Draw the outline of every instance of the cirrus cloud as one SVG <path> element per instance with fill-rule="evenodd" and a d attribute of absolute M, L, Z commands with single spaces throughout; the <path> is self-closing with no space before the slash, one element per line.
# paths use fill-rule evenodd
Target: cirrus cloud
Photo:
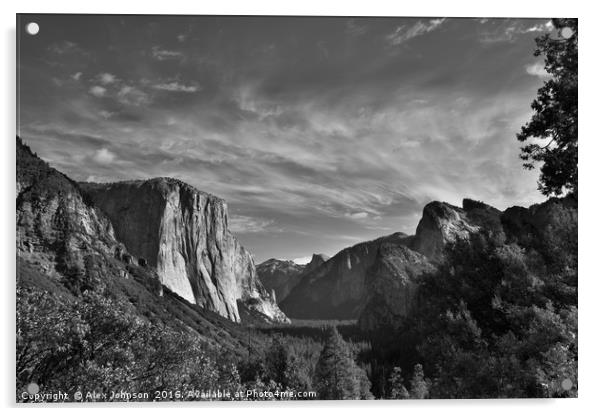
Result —
<path fill-rule="evenodd" d="M 152 88 L 159 90 L 174 92 L 194 93 L 199 91 L 201 88 L 196 85 L 186 85 L 173 81 L 171 82 L 155 84 Z"/>

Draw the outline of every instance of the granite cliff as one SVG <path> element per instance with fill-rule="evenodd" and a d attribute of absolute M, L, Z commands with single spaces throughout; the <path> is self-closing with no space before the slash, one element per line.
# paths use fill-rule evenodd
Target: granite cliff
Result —
<path fill-rule="evenodd" d="M 324 254 L 313 254 L 311 261 L 304 265 L 300 265 L 288 260 L 270 259 L 258 265 L 256 270 L 261 281 L 267 289 L 274 292 L 274 296 L 279 304 L 283 302 L 290 293 L 302 279 L 305 274 L 312 272 L 319 267 L 330 258 Z"/>
<path fill-rule="evenodd" d="M 157 178 L 144 181 L 131 181 L 107 184 L 81 184 L 86 196 L 109 217 L 114 227 L 116 236 L 134 256 L 145 259 L 148 264 L 156 269 L 162 284 L 189 301 L 238 322 L 240 318 L 237 302 L 240 301 L 250 309 L 265 315 L 269 321 L 288 322 L 288 318 L 280 311 L 275 301 L 258 279 L 252 256 L 229 231 L 227 205 L 222 199 L 200 191 L 181 181 L 169 178 Z"/>
<path fill-rule="evenodd" d="M 407 244 L 408 236 L 402 233 L 397 233 L 371 241 L 360 243 L 352 247 L 346 248 L 335 255 L 322 264 L 308 269 L 307 273 L 303 273 L 302 279 L 285 300 L 279 304 L 283 311 L 290 317 L 302 319 L 354 319 L 358 317 L 366 302 L 366 277 L 376 258 L 380 245 L 386 242 L 400 245 Z"/>
<path fill-rule="evenodd" d="M 384 243 L 379 247 L 376 259 L 366 275 L 366 294 L 367 298 L 366 305 L 360 314 L 358 323 L 361 329 L 369 330 L 381 325 L 392 325 L 401 318 L 407 315 L 414 301 L 417 286 L 416 282 L 422 273 L 434 271 L 432 263 L 420 253 L 414 251 L 403 245 Z"/>
<path fill-rule="evenodd" d="M 432 259 L 438 259 L 442 258 L 444 246 L 448 243 L 453 242 L 460 238 L 467 238 L 471 232 L 477 231 L 478 227 L 470 223 L 464 210 L 447 203 L 435 201 L 428 204 L 424 207 L 422 217 L 417 227 L 415 236 L 411 245 L 414 250 Z"/>

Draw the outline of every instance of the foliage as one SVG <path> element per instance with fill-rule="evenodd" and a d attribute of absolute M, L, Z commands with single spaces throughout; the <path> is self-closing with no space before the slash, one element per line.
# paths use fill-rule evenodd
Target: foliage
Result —
<path fill-rule="evenodd" d="M 429 392 L 429 382 L 424 378 L 424 374 L 423 369 L 421 364 L 416 364 L 414 368 L 414 372 L 413 377 L 410 383 L 411 387 L 410 394 L 412 399 L 424 399 L 428 398 Z"/>
<path fill-rule="evenodd" d="M 321 399 L 339 400 L 346 399 L 369 399 L 373 398 L 370 390 L 370 383 L 364 371 L 358 367 L 354 360 L 350 349 L 335 327 L 331 327 L 328 332 L 323 349 L 318 360 L 314 377 L 314 385 Z"/>
<path fill-rule="evenodd" d="M 42 391 L 63 391 L 72 394 L 76 391 L 94 391 L 102 394 L 118 390 L 148 392 L 159 390 L 181 390 L 187 387 L 214 389 L 238 389 L 236 368 L 229 365 L 218 365 L 217 360 L 211 358 L 214 352 L 204 344 L 198 336 L 190 332 L 176 331 L 168 327 L 154 325 L 130 313 L 118 303 L 103 295 L 90 291 L 85 292 L 80 299 L 73 301 L 55 296 L 48 292 L 30 288 L 17 288 L 17 393 L 22 392 L 29 383 L 36 382 Z"/>
<path fill-rule="evenodd" d="M 557 283 L 563 276 L 550 273 L 546 264 L 538 261 L 537 256 L 514 244 L 501 244 L 483 235 L 477 235 L 469 242 L 459 242 L 448 252 L 448 259 L 438 272 L 425 278 L 420 290 L 421 307 L 409 319 L 409 330 L 414 332 L 418 355 L 434 379 L 432 391 L 435 397 L 554 397 L 575 395 L 577 390 L 564 390 L 557 388 L 566 379 L 576 382 L 577 360 L 576 298 L 556 296 Z M 416 369 L 411 391 L 411 396 L 423 396 L 421 391 L 429 391 L 420 370 Z"/>
<path fill-rule="evenodd" d="M 402 371 L 400 367 L 394 367 L 388 380 L 390 387 L 389 393 L 387 398 L 392 399 L 409 399 L 409 393 L 404 385 L 404 380 L 402 376 Z"/>
<path fill-rule="evenodd" d="M 525 161 L 524 166 L 529 169 L 533 169 L 536 162 L 542 162 L 539 184 L 539 188 L 544 195 L 560 195 L 566 191 L 577 194 L 577 168 L 578 152 L 577 148 L 578 132 L 578 82 L 577 78 L 578 60 L 578 26 L 577 19 L 552 19 L 554 26 L 558 31 L 558 37 L 546 34 L 536 39 L 537 46 L 535 56 L 545 55 L 545 69 L 551 76 L 538 91 L 536 99 L 532 102 L 532 108 L 535 112 L 530 121 L 523 127 L 517 137 L 519 141 L 524 142 L 531 138 L 546 142 L 543 145 L 537 142 L 530 142 L 521 148 L 521 158 Z"/>

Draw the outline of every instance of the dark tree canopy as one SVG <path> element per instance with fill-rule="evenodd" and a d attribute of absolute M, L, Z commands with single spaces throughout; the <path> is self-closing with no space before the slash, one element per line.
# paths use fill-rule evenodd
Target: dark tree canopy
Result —
<path fill-rule="evenodd" d="M 545 56 L 545 69 L 551 76 L 538 91 L 537 96 L 531 106 L 535 112 L 530 121 L 522 127 L 517 137 L 520 142 L 528 142 L 521 149 L 521 158 L 525 161 L 524 166 L 528 169 L 533 169 L 536 162 L 542 162 L 538 186 L 543 195 L 560 195 L 566 192 L 577 194 L 577 174 L 578 150 L 577 146 L 578 126 L 578 80 L 577 76 L 578 62 L 578 19 L 552 19 L 554 26 L 558 32 L 554 34 L 546 34 L 536 39 L 537 47 L 534 56 Z"/>

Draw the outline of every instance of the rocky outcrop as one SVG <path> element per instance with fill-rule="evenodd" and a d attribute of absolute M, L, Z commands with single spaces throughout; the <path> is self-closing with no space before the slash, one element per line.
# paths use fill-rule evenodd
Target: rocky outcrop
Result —
<path fill-rule="evenodd" d="M 479 227 L 471 223 L 465 211 L 462 209 L 446 203 L 435 201 L 426 205 L 423 210 L 423 215 L 417 227 L 415 236 L 412 243 L 412 249 L 435 261 L 441 259 L 443 255 L 443 250 L 446 244 L 453 242 L 460 238 L 465 240 L 472 233 L 478 231 Z"/>
<path fill-rule="evenodd" d="M 82 194 L 79 185 L 37 157 L 21 140 L 17 137 L 17 181 L 16 214 L 17 254 L 25 259 L 29 259 L 43 266 L 44 271 L 50 274 L 68 269 L 83 269 L 84 256 L 91 254 L 110 254 L 114 248 L 118 244 L 110 221 L 101 211 L 89 203 Z"/>
<path fill-rule="evenodd" d="M 312 272 L 318 268 L 323 264 L 330 259 L 330 257 L 324 254 L 313 254 L 311 259 L 309 263 L 306 264 L 303 270 L 303 273 L 308 273 Z"/>
<path fill-rule="evenodd" d="M 266 316 L 269 320 L 277 322 L 288 322 L 287 318 L 279 309 L 271 295 L 259 281 L 252 256 L 228 230 L 227 204 L 221 199 L 200 191 L 180 181 L 169 178 L 158 178 L 145 181 L 132 181 L 108 184 L 81 184 L 88 198 L 109 217 L 114 227 L 116 236 L 134 256 L 144 258 L 148 264 L 156 269 L 162 284 L 185 299 L 235 321 L 241 321 L 236 301 L 241 301 L 250 308 Z"/>

